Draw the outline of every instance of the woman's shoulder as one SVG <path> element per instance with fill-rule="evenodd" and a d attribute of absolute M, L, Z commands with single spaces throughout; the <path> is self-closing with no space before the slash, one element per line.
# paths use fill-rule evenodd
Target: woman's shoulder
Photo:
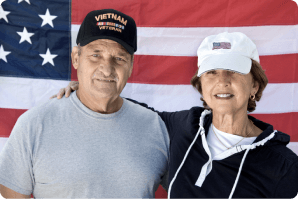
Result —
<path fill-rule="evenodd" d="M 288 147 L 286 145 L 282 144 L 275 144 L 277 145 L 272 145 L 268 147 L 277 155 L 280 156 L 284 159 L 284 161 L 288 162 L 288 164 L 296 164 L 298 169 L 298 158 L 297 154 Z"/>
<path fill-rule="evenodd" d="M 276 172 L 279 176 L 277 185 L 275 189 L 275 192 L 274 197 L 291 198 L 297 194 L 298 190 L 298 185 L 297 181 L 298 177 L 298 156 L 291 150 L 285 146 L 274 147 L 276 154 L 280 154 L 278 155 L 283 158 L 277 158 L 275 161 Z"/>
<path fill-rule="evenodd" d="M 290 136 L 287 134 L 280 131 L 274 129 L 273 125 L 264 122 L 249 115 L 249 119 L 252 120 L 257 130 L 256 129 L 258 135 L 254 143 L 259 145 L 258 147 L 269 150 L 270 151 L 266 151 L 270 153 L 272 158 L 276 160 L 278 159 L 283 162 L 287 162 L 287 164 L 291 164 L 297 162 L 298 162 L 298 158 L 297 154 L 293 152 L 290 148 L 287 147 L 290 142 Z M 260 145 L 259 146 L 260 143 L 264 143 Z"/>
<path fill-rule="evenodd" d="M 273 161 L 277 163 L 278 162 L 286 167 L 290 167 L 293 165 L 297 165 L 298 167 L 298 158 L 297 154 L 288 147 L 288 145 L 290 141 L 290 136 L 282 132 L 275 130 L 275 131 L 271 133 L 268 137 L 272 134 L 274 134 L 274 136 L 264 144 L 266 150 L 267 148 L 268 152 L 264 155 Z"/>

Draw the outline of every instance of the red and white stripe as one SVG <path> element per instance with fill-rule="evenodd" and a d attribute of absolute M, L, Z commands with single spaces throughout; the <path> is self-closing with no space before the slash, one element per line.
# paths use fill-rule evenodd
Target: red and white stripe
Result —
<path fill-rule="evenodd" d="M 291 143 L 287 146 L 298 154 L 298 134 L 297 130 L 298 111 L 298 8 L 295 2 L 288 0 L 246 0 L 242 1 L 236 0 L 214 0 L 210 1 L 200 0 L 167 1 L 153 0 L 148 1 L 136 0 L 122 0 L 106 1 L 90 0 L 84 1 L 72 0 L 72 24 L 71 28 L 72 46 L 76 45 L 75 40 L 81 23 L 88 12 L 95 9 L 113 8 L 132 16 L 136 21 L 138 28 L 138 48 L 135 57 L 133 73 L 122 93 L 122 97 L 128 97 L 146 103 L 158 110 L 173 111 L 188 109 L 193 106 L 202 106 L 199 93 L 192 88 L 189 81 L 197 69 L 196 51 L 202 40 L 207 36 L 225 31 L 230 32 L 242 32 L 252 39 L 257 46 L 260 56 L 260 62 L 269 80 L 269 84 L 265 90 L 262 98 L 252 116 L 274 125 L 275 129 L 285 132 L 291 136 Z M 68 81 L 37 79 L 0 77 L 0 152 L 18 117 L 28 109 L 47 100 L 52 95 L 57 93 L 59 89 L 67 85 Z M 77 79 L 76 72 L 73 68 L 71 76 L 73 81 Z"/>

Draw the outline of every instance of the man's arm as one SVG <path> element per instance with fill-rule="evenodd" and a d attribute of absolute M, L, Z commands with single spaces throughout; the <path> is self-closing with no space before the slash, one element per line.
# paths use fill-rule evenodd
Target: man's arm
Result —
<path fill-rule="evenodd" d="M 2 196 L 2 197 L 7 198 L 31 198 L 31 196 L 29 195 L 24 195 L 14 191 L 0 184 L 0 192 Z"/>

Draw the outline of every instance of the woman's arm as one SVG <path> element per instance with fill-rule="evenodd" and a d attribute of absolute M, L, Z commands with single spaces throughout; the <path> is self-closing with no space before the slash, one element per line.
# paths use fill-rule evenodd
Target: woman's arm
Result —
<path fill-rule="evenodd" d="M 274 191 L 275 191 L 274 197 L 281 198 L 295 198 L 298 194 L 298 161 L 295 162 L 288 170 L 288 171 L 281 179 Z"/>

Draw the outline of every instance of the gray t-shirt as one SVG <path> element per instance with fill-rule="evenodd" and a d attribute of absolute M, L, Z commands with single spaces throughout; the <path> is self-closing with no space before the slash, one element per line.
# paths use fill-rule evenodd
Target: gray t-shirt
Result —
<path fill-rule="evenodd" d="M 92 111 L 83 105 L 74 91 L 69 98 L 53 99 L 45 104 L 33 108 L 23 114 L 18 120 L 9 138 L 0 155 L 0 184 L 22 194 L 30 195 L 32 192 L 35 198 L 66 197 L 86 198 L 113 197 L 139 197 L 153 197 L 158 186 L 167 170 L 169 154 L 169 137 L 164 123 L 157 114 L 138 105 L 124 99 L 124 103 L 118 112 L 110 114 L 102 114 Z"/>

